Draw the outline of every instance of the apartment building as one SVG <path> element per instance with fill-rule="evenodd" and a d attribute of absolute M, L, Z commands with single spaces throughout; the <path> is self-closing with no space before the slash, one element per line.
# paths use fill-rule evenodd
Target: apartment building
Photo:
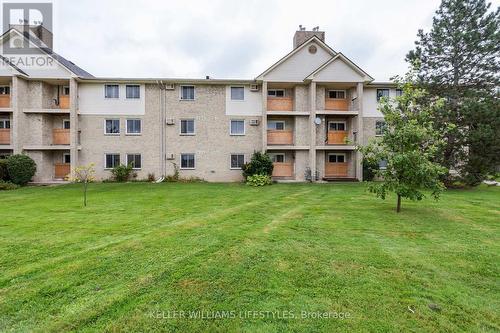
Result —
<path fill-rule="evenodd" d="M 390 83 L 378 83 L 351 60 L 325 43 L 325 33 L 316 29 L 310 32 L 302 28 L 294 34 L 292 51 L 253 79 L 234 80 L 153 78 L 149 79 L 95 77 L 52 51 L 50 47 L 34 38 L 39 54 L 55 59 L 50 69 L 37 69 L 12 63 L 6 56 L 2 56 L 3 65 L 0 70 L 0 156 L 23 153 L 33 158 L 37 164 L 37 173 L 32 181 L 41 183 L 65 179 L 76 166 L 94 163 L 97 179 L 109 179 L 113 166 L 132 163 L 139 179 L 154 174 L 157 178 L 173 173 L 176 165 L 182 177 L 198 177 L 210 181 L 242 181 L 241 165 L 249 160 L 254 151 L 267 151 L 272 158 L 274 165 L 273 177 L 277 180 L 299 181 L 338 180 L 362 180 L 361 156 L 356 147 L 382 132 L 383 118 L 376 106 L 381 96 L 394 96 L 400 92 Z M 2 36 L 2 44 L 26 36 L 13 28 Z"/>

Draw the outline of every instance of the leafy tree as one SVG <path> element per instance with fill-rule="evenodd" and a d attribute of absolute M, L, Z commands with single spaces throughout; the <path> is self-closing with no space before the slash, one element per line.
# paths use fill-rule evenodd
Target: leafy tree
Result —
<path fill-rule="evenodd" d="M 268 154 L 260 152 L 254 152 L 249 163 L 244 164 L 242 167 L 243 172 L 243 176 L 246 178 L 253 175 L 266 175 L 271 176 L 273 169 L 273 164 L 271 159 Z"/>
<path fill-rule="evenodd" d="M 7 160 L 7 169 L 8 175 L 12 183 L 22 186 L 26 185 L 33 177 L 36 172 L 36 164 L 33 159 L 26 155 L 17 154 L 10 156 Z"/>
<path fill-rule="evenodd" d="M 491 11 L 491 4 L 481 0 L 443 0 L 435 15 L 430 33 L 419 30 L 415 49 L 409 52 L 406 58 L 418 73 L 419 83 L 435 96 L 445 98 L 444 107 L 440 109 L 434 123 L 436 129 L 444 133 L 445 144 L 442 151 L 438 156 L 438 161 L 450 169 L 456 170 L 469 185 L 477 184 L 500 163 L 500 126 L 499 122 L 500 114 L 499 96 L 500 72 L 500 8 Z M 452 180 L 449 174 L 447 180 Z M 449 124 L 456 125 L 449 128 Z"/>
<path fill-rule="evenodd" d="M 395 100 L 382 99 L 379 106 L 379 110 L 383 113 L 386 123 L 384 132 L 382 136 L 373 140 L 366 147 L 360 147 L 364 160 L 368 164 L 372 164 L 382 160 L 387 162 L 386 170 L 377 170 L 376 175 L 381 177 L 384 181 L 371 184 L 369 190 L 384 200 L 389 192 L 394 192 L 397 196 L 397 204 L 396 211 L 400 213 L 402 197 L 412 200 L 420 200 L 425 197 L 423 190 L 430 190 L 432 196 L 437 200 L 444 187 L 439 177 L 447 170 L 433 160 L 443 144 L 440 134 L 434 129 L 433 116 L 442 106 L 442 101 L 438 99 L 426 104 L 419 103 L 427 96 L 425 90 L 414 87 L 410 80 L 402 85 L 403 95 Z"/>
<path fill-rule="evenodd" d="M 95 172 L 94 165 L 92 162 L 91 164 L 84 166 L 80 166 L 76 168 L 75 168 L 73 177 L 71 179 L 72 181 L 83 184 L 84 204 L 85 208 L 87 205 L 87 192 L 88 184 L 94 181 L 95 181 Z"/>

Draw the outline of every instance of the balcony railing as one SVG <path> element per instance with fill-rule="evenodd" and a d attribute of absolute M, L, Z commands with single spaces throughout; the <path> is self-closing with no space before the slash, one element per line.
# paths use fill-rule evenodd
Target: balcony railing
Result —
<path fill-rule="evenodd" d="M 61 178 L 63 179 L 67 177 L 70 173 L 70 164 L 62 163 L 56 163 L 54 166 L 54 174 L 55 178 Z"/>
<path fill-rule="evenodd" d="M 0 95 L 0 108 L 10 108 L 11 106 L 11 102 L 10 95 Z"/>
<path fill-rule="evenodd" d="M 328 131 L 327 138 L 327 144 L 345 144 L 347 143 L 348 133 L 347 131 Z"/>
<path fill-rule="evenodd" d="M 326 98 L 325 101 L 325 108 L 326 110 L 343 111 L 348 111 L 349 109 L 349 103 L 347 99 L 336 99 Z"/>
<path fill-rule="evenodd" d="M 69 95 L 63 95 L 59 97 L 59 103 L 58 108 L 61 109 L 69 109 L 70 107 L 70 102 Z"/>
<path fill-rule="evenodd" d="M 60 129 L 53 129 L 53 145 L 69 145 L 70 143 L 70 130 L 68 129 L 64 129 L 58 128 Z"/>
<path fill-rule="evenodd" d="M 281 163 L 276 162 L 272 164 L 274 165 L 272 176 L 275 177 L 292 177 L 293 175 L 293 163 L 285 163 L 283 162 Z"/>
<path fill-rule="evenodd" d="M 267 102 L 267 111 L 293 111 L 293 98 L 291 97 L 268 97 Z"/>
<path fill-rule="evenodd" d="M 267 130 L 267 143 L 270 145 L 292 145 L 293 143 L 293 131 L 291 130 Z"/>
<path fill-rule="evenodd" d="M 325 166 L 325 176 L 328 177 L 347 177 L 348 173 L 348 167 L 347 163 L 343 162 L 345 163 L 326 163 Z"/>
<path fill-rule="evenodd" d="M 10 145 L 10 129 L 0 129 L 0 144 L 3 145 Z"/>

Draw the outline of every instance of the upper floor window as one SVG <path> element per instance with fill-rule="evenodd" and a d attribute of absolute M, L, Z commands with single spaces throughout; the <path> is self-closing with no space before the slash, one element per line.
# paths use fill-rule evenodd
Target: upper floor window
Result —
<path fill-rule="evenodd" d="M 274 121 L 270 120 L 272 121 L 268 121 L 268 130 L 285 130 L 285 122 L 283 121 Z"/>
<path fill-rule="evenodd" d="M 328 97 L 331 99 L 345 99 L 346 97 L 346 91 L 344 90 L 329 90 L 328 93 Z"/>
<path fill-rule="evenodd" d="M 181 169 L 195 169 L 195 155 L 193 154 L 181 154 Z"/>
<path fill-rule="evenodd" d="M 10 95 L 10 86 L 0 86 L 0 95 Z"/>
<path fill-rule="evenodd" d="M 346 129 L 346 123 L 344 122 L 329 122 L 328 125 L 329 131 L 345 131 Z"/>
<path fill-rule="evenodd" d="M 403 90 L 401 89 L 396 89 L 396 97 L 399 97 L 403 95 Z"/>
<path fill-rule="evenodd" d="M 230 127 L 230 134 L 233 135 L 244 135 L 245 133 L 245 124 L 244 120 L 231 120 Z"/>
<path fill-rule="evenodd" d="M 105 98 L 119 98 L 119 85 L 112 84 L 109 84 L 105 85 Z"/>
<path fill-rule="evenodd" d="M 105 122 L 105 134 L 119 134 L 120 132 L 120 120 L 118 119 L 106 119 Z"/>
<path fill-rule="evenodd" d="M 120 165 L 120 154 L 105 154 L 105 169 L 112 169 Z"/>
<path fill-rule="evenodd" d="M 195 133 L 195 123 L 193 119 L 183 119 L 185 120 L 181 120 L 180 133 L 182 135 L 194 135 Z"/>
<path fill-rule="evenodd" d="M 331 163 L 345 163 L 345 154 L 329 154 L 328 157 L 328 162 Z"/>
<path fill-rule="evenodd" d="M 181 86 L 181 100 L 194 100 L 195 98 L 195 87 L 193 86 L 189 86 L 185 85 L 187 86 Z"/>
<path fill-rule="evenodd" d="M 63 95 L 67 96 L 70 95 L 70 87 L 68 86 L 63 86 Z"/>
<path fill-rule="evenodd" d="M 285 90 L 283 89 L 268 89 L 268 96 L 271 97 L 285 97 Z"/>
<path fill-rule="evenodd" d="M 71 162 L 71 157 L 70 153 L 64 153 L 63 156 L 63 163 L 66 164 L 70 164 Z"/>
<path fill-rule="evenodd" d="M 10 127 L 10 119 L 0 119 L 0 129 L 9 129 Z"/>
<path fill-rule="evenodd" d="M 126 132 L 128 134 L 141 134 L 141 119 L 127 119 L 127 123 Z"/>
<path fill-rule="evenodd" d="M 389 96 L 389 89 L 377 89 L 377 101 L 380 101 L 381 98 L 384 97 L 388 98 Z"/>
<path fill-rule="evenodd" d="M 244 87 L 231 87 L 231 100 L 240 100 L 240 101 L 244 100 Z"/>
<path fill-rule="evenodd" d="M 70 127 L 70 120 L 68 119 L 64 119 L 63 122 L 63 129 L 70 129 L 71 125 Z"/>
<path fill-rule="evenodd" d="M 129 99 L 139 99 L 140 97 L 140 86 L 138 85 L 126 85 L 126 98 Z"/>
<path fill-rule="evenodd" d="M 133 169 L 141 169 L 142 167 L 142 158 L 141 154 L 127 154 L 127 165 L 131 165 Z"/>
<path fill-rule="evenodd" d="M 375 126 L 375 134 L 376 136 L 380 136 L 384 133 L 386 125 L 385 126 L 385 121 L 376 121 Z"/>

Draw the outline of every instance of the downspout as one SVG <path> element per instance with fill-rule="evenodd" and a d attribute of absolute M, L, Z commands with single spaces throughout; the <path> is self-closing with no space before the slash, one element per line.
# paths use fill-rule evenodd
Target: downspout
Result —
<path fill-rule="evenodd" d="M 161 178 L 164 178 L 166 173 L 165 159 L 166 155 L 165 128 L 165 87 L 163 81 L 159 80 L 158 79 L 157 84 L 159 88 L 159 96 L 160 110 L 159 114 L 160 130 L 160 166 Z"/>

